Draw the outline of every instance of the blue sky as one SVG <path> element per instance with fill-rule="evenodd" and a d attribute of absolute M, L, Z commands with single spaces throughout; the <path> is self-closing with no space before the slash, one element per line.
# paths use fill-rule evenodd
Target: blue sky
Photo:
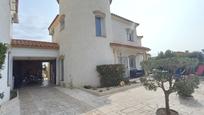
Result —
<path fill-rule="evenodd" d="M 164 51 L 170 49 L 176 51 L 183 51 L 187 50 L 194 51 L 203 49 L 204 41 L 204 0 L 113 0 L 111 7 L 111 12 L 127 18 L 141 24 L 138 28 L 138 34 L 145 36 L 142 40 L 142 45 L 152 49 L 151 54 L 156 55 L 160 51 Z M 20 6 L 19 13 L 20 23 L 14 26 L 14 37 L 17 38 L 29 39 L 38 40 L 43 40 L 50 41 L 50 37 L 48 34 L 47 28 L 54 18 L 58 12 L 58 6 L 56 0 L 20 0 Z"/>

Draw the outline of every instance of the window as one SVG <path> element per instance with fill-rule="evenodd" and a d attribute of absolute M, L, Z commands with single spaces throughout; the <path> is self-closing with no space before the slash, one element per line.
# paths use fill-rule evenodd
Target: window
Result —
<path fill-rule="evenodd" d="M 50 31 L 50 35 L 52 35 L 53 36 L 55 32 L 54 28 L 53 27 Z"/>
<path fill-rule="evenodd" d="M 64 81 L 64 59 L 62 59 L 61 62 L 61 81 Z"/>
<path fill-rule="evenodd" d="M 128 41 L 134 42 L 134 31 L 130 29 L 128 29 L 126 30 L 127 34 L 127 37 Z"/>
<path fill-rule="evenodd" d="M 101 17 L 97 17 L 96 15 L 95 19 L 96 31 L 96 36 L 102 36 L 102 18 Z"/>
<path fill-rule="evenodd" d="M 130 56 L 129 57 L 129 67 L 132 68 L 136 68 L 136 56 L 132 55 Z"/>
<path fill-rule="evenodd" d="M 106 36 L 105 21 L 105 15 L 106 17 L 105 13 L 102 12 L 97 10 L 98 11 L 95 11 L 93 12 L 95 16 L 95 28 L 96 36 L 99 37 L 105 37 Z"/>
<path fill-rule="evenodd" d="M 60 31 L 64 30 L 65 26 L 65 15 L 61 15 L 60 20 Z"/>

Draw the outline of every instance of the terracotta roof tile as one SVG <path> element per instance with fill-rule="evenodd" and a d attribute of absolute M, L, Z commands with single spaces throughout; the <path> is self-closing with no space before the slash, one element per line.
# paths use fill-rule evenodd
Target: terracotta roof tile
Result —
<path fill-rule="evenodd" d="M 46 49 L 59 49 L 59 45 L 57 43 L 47 42 L 38 41 L 26 40 L 22 40 L 12 39 L 11 44 L 12 47 L 21 48 L 31 48 Z"/>

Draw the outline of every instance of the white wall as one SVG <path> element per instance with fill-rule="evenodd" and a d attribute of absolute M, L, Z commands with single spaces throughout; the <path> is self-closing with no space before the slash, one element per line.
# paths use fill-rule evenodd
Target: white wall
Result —
<path fill-rule="evenodd" d="M 9 0 L 0 0 L 0 26 L 1 24 L 0 29 L 0 42 L 6 43 L 10 43 L 10 25 L 11 27 L 10 22 L 10 13 Z M 5 63 L 3 67 L 4 67 L 2 72 L 1 70 L 0 72 L 2 76 L 2 78 L 0 80 L 0 93 L 3 92 L 4 92 L 4 97 L 2 101 L 0 98 L 0 104 L 8 100 L 9 100 L 10 94 L 10 89 L 7 85 L 7 60 L 8 60 L 6 57 L 5 62 Z"/>
<path fill-rule="evenodd" d="M 32 57 L 36 58 L 40 58 L 45 57 L 49 59 L 49 58 L 58 57 L 59 53 L 58 54 L 58 50 L 44 49 L 27 48 L 12 48 L 11 51 L 11 55 L 12 57 L 21 58 L 19 57 L 28 58 L 32 58 Z"/>
<path fill-rule="evenodd" d="M 125 44 L 137 46 L 141 46 L 141 38 L 140 40 L 137 36 L 136 25 L 134 23 L 128 22 L 124 20 L 117 18 L 119 17 L 112 16 L 112 20 L 113 36 L 113 42 Z M 126 29 L 130 29 L 134 30 L 134 40 L 136 41 L 132 42 L 128 41 L 127 34 L 127 33 Z"/>
<path fill-rule="evenodd" d="M 0 26 L 1 24 L 0 29 L 0 42 L 9 43 L 10 43 L 11 38 L 10 29 L 11 24 L 10 21 L 11 23 L 10 18 L 10 11 L 9 0 L 0 0 Z"/>
<path fill-rule="evenodd" d="M 92 85 L 95 86 L 99 85 L 99 79 L 98 74 L 96 71 L 96 66 L 102 64 L 110 64 L 114 63 L 113 53 L 109 43 L 112 41 L 112 28 L 111 23 L 110 4 L 109 0 L 60 0 L 60 15 L 65 14 L 65 30 L 61 31 L 59 37 L 60 51 L 60 55 L 65 55 L 64 64 L 65 72 L 64 77 L 65 75 L 65 82 L 68 83 L 73 82 L 74 86 Z M 106 38 L 100 37 L 96 37 L 95 30 L 95 16 L 93 12 L 98 10 L 105 13 L 106 31 Z"/>

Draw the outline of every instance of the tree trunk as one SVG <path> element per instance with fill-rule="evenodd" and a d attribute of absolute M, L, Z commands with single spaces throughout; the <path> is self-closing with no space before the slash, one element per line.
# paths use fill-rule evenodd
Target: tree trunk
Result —
<path fill-rule="evenodd" d="M 165 92 L 165 100 L 166 110 L 166 114 L 169 115 L 170 115 L 170 111 L 169 102 L 169 94 Z"/>

